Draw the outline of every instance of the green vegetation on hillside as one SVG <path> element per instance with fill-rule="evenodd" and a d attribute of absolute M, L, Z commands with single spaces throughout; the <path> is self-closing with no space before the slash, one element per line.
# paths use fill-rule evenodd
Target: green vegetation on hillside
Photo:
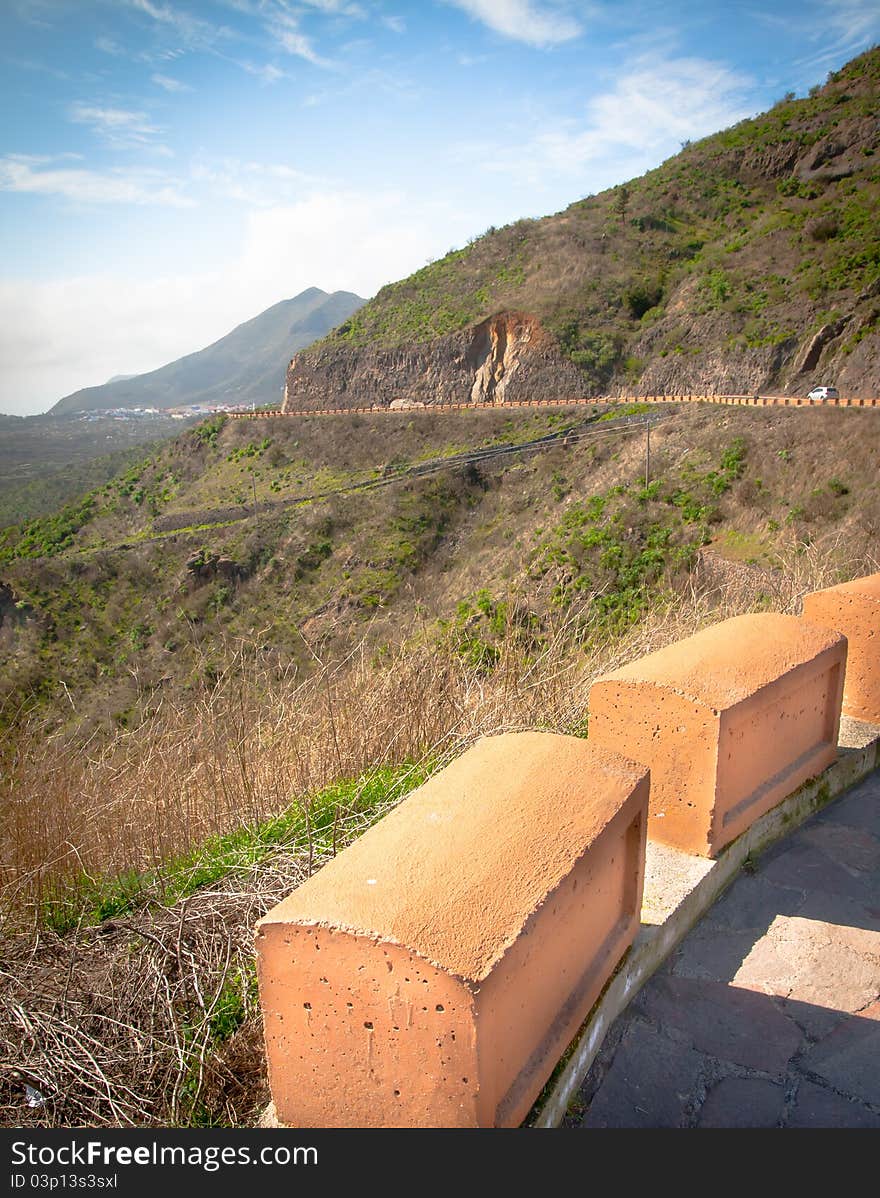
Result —
<path fill-rule="evenodd" d="M 767 562 L 793 541 L 821 538 L 850 518 L 857 488 L 865 518 L 873 445 L 858 435 L 873 413 L 691 411 L 659 426 L 650 486 L 645 488 L 638 429 L 620 432 L 601 419 L 574 446 L 465 466 L 454 462 L 436 474 L 406 475 L 406 464 L 443 459 L 468 444 L 516 443 L 565 425 L 565 413 L 465 413 L 452 424 L 446 415 L 279 419 L 254 428 L 249 422 L 209 421 L 58 512 L 0 532 L 0 571 L 16 603 L 14 639 L 6 643 L 0 691 L 0 723 L 55 702 L 58 716 L 134 728 L 159 702 L 166 687 L 196 687 L 218 670 L 212 646 L 219 638 L 264 636 L 274 656 L 312 669 L 312 638 L 339 651 L 368 628 L 376 645 L 395 640 L 394 626 L 420 609 L 436 622 L 439 637 L 459 619 L 463 654 L 491 668 L 500 625 L 518 624 L 520 644 L 540 651 L 543 624 L 554 612 L 585 604 L 610 634 L 638 620 L 657 598 L 687 577 L 699 548 L 732 530 L 746 534 L 761 547 L 752 556 Z M 827 418 L 846 443 L 819 446 L 828 463 L 806 472 L 792 464 L 806 452 L 799 431 Z M 389 421 L 395 421 L 396 467 L 387 463 Z M 364 482 L 378 489 L 348 490 Z"/>
<path fill-rule="evenodd" d="M 540 318 L 596 394 L 614 383 L 636 385 L 652 361 L 675 355 L 785 348 L 789 358 L 809 326 L 834 309 L 855 316 L 855 325 L 842 349 L 845 355 L 876 330 L 880 312 L 868 293 L 880 275 L 880 239 L 875 213 L 880 209 L 880 138 L 875 117 L 880 99 L 880 49 L 859 56 L 804 99 L 784 98 L 767 113 L 684 147 L 680 154 L 627 184 L 581 200 L 556 215 L 490 230 L 403 280 L 389 285 L 306 355 L 345 348 L 405 346 L 457 332 L 503 310 L 528 312 Z"/>
<path fill-rule="evenodd" d="M 63 1124 L 171 1123 L 201 1126 L 252 1122 L 267 1100 L 254 968 L 254 921 L 427 775 L 483 734 L 529 727 L 585 736 L 591 679 L 610 667 L 735 611 L 796 610 L 803 591 L 877 569 L 879 412 L 835 409 L 739 409 L 681 406 L 651 428 L 650 481 L 645 485 L 645 427 L 586 419 L 581 411 L 489 411 L 213 422 L 179 437 L 56 514 L 10 531 L 0 572 L 0 719 L 0 919 L 5 923 L 6 997 L 28 1011 L 32 1030 L 24 1046 L 7 1033 L 0 1065 L 34 1076 L 49 1101 L 25 1118 Z M 577 434 L 473 464 L 452 457 L 469 447 L 527 442 L 574 425 Z M 56 1052 L 59 1022 L 77 1029 Z M 405 473 L 434 460 L 435 473 Z"/>

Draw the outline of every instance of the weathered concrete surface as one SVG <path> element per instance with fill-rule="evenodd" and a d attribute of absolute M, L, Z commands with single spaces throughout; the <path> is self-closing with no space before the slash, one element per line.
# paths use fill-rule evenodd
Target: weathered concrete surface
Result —
<path fill-rule="evenodd" d="M 485 738 L 432 779 L 258 922 L 257 947 L 270 1085 L 279 1122 L 294 1126 L 517 1126 L 639 929 L 649 782 L 644 768 L 577 738 L 529 732 Z"/>
<path fill-rule="evenodd" d="M 880 1127 L 880 775 L 877 771 L 832 803 L 758 859 L 752 872 L 742 873 L 617 1020 L 567 1113 L 566 1127 Z"/>
<path fill-rule="evenodd" d="M 590 742 L 617 751 L 651 768 L 649 838 L 693 854 L 714 856 L 759 817 L 833 762 L 836 756 L 846 650 L 844 636 L 783 614 L 737 616 L 635 661 L 597 680 L 589 691 Z"/>
<path fill-rule="evenodd" d="M 837 630 L 848 638 L 848 654 L 843 699 L 843 713 L 858 719 L 880 723 L 880 572 L 860 579 L 806 595 L 803 604 L 803 619 L 823 627 Z"/>

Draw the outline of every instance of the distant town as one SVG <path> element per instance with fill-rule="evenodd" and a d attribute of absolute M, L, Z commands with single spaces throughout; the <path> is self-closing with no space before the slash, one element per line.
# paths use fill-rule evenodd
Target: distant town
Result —
<path fill-rule="evenodd" d="M 259 405 L 243 404 L 182 405 L 168 408 L 144 407 L 122 407 L 94 409 L 71 414 L 76 418 L 87 421 L 110 418 L 122 420 L 146 420 L 154 418 L 169 418 L 177 420 L 195 419 L 214 414 L 253 411 Z"/>

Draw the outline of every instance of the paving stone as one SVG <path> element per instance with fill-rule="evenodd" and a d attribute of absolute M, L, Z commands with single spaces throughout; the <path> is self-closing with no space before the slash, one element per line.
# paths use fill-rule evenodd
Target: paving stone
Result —
<path fill-rule="evenodd" d="M 817 1041 L 830 1034 L 838 1024 L 848 1017 L 847 1013 L 832 1008 L 776 996 L 773 1000 L 781 1011 L 794 1021 L 811 1041 Z"/>
<path fill-rule="evenodd" d="M 760 874 L 754 875 L 740 875 L 712 907 L 698 928 L 704 925 L 719 926 L 741 931 L 765 931 L 776 914 L 795 914 L 804 900 L 802 888 L 793 889 L 775 885 Z"/>
<path fill-rule="evenodd" d="M 686 978 L 673 977 L 652 980 L 637 1000 L 637 1008 L 662 1027 L 672 1027 L 687 1035 L 696 1050 L 724 1061 L 746 1066 L 779 1077 L 784 1076 L 791 1058 L 801 1047 L 803 1040 L 802 1032 L 768 997 L 724 983 Z"/>
<path fill-rule="evenodd" d="M 853 947 L 854 930 L 799 917 L 776 917 L 767 935 L 757 943 L 733 979 L 737 986 L 847 1012 L 858 1011 L 877 996 L 878 959 L 862 947 Z M 874 937 L 876 933 L 862 932 L 863 937 Z"/>
<path fill-rule="evenodd" d="M 780 1125 L 785 1103 L 785 1091 L 782 1085 L 761 1079 L 749 1078 L 727 1077 L 718 1082 L 709 1093 L 702 1107 L 697 1126 L 712 1128 L 772 1128 Z"/>
<path fill-rule="evenodd" d="M 752 931 L 735 932 L 730 930 L 701 924 L 688 935 L 670 959 L 672 968 L 668 972 L 680 977 L 727 982 L 732 979 L 752 949 L 756 940 L 756 933 Z"/>
<path fill-rule="evenodd" d="M 633 1022 L 625 1033 L 607 1075 L 580 1124 L 583 1128 L 667 1128 L 686 1126 L 696 1098 L 697 1086 L 706 1061 L 700 1054 L 637 1022 Z"/>
<path fill-rule="evenodd" d="M 804 1070 L 825 1080 L 835 1089 L 871 1105 L 880 1107 L 880 1002 L 875 1002 L 870 1008 L 841 1022 L 836 1029 L 803 1057 L 802 1066 Z"/>
<path fill-rule="evenodd" d="M 836 925 L 841 928 L 863 929 L 880 934 L 880 889 L 878 889 L 873 904 L 826 892 L 817 891 L 809 893 L 797 914 L 804 918 Z"/>
<path fill-rule="evenodd" d="M 731 1068 L 761 1071 L 771 1077 L 724 1077 L 713 1085 L 697 1115 L 700 1126 L 777 1126 L 782 1119 L 790 1127 L 880 1127 L 880 771 L 761 856 L 757 873 L 740 876 L 649 982 L 620 1022 L 619 1043 L 580 1127 L 687 1127 L 693 1120 L 705 1079 Z M 784 1119 L 783 1082 L 801 1075 L 791 1111 Z M 655 1032 L 644 1022 L 643 1015 L 657 1025 Z"/>
<path fill-rule="evenodd" d="M 800 1083 L 795 1102 L 786 1126 L 796 1128 L 880 1128 L 880 1117 L 858 1102 L 850 1100 L 810 1081 L 805 1080 Z"/>
<path fill-rule="evenodd" d="M 862 828 L 880 837 L 880 785 L 877 781 L 877 775 L 873 775 L 847 794 L 834 802 L 816 817 L 817 821 L 822 822 L 845 824 L 857 828 Z"/>
<path fill-rule="evenodd" d="M 761 873 L 764 878 L 780 886 L 800 889 L 805 895 L 816 890 L 843 895 L 859 901 L 868 902 L 877 894 L 877 878 L 870 874 L 855 873 L 834 861 L 824 852 L 815 845 L 796 839 L 788 845 L 784 852 L 771 851 L 761 863 Z"/>
<path fill-rule="evenodd" d="M 869 831 L 835 821 L 811 821 L 801 832 L 799 842 L 814 846 L 848 872 L 863 873 L 876 873 L 880 868 L 880 840 Z"/>

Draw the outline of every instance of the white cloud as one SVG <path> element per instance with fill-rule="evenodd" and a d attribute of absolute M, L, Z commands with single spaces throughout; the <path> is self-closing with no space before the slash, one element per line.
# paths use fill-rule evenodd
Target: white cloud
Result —
<path fill-rule="evenodd" d="M 388 29 L 397 34 L 403 34 L 407 27 L 405 19 L 401 16 L 397 15 L 391 15 L 381 17 L 382 22 Z"/>
<path fill-rule="evenodd" d="M 349 16 L 361 19 L 367 15 L 361 5 L 347 0 L 302 0 L 303 4 L 327 14 Z"/>
<path fill-rule="evenodd" d="M 580 178 L 592 193 L 641 173 L 680 148 L 680 143 L 710 134 L 751 115 L 752 109 L 745 99 L 753 81 L 723 65 L 696 58 L 680 58 L 661 61 L 647 57 L 635 61 L 621 73 L 613 90 L 594 97 L 587 106 L 584 120 L 559 122 L 548 131 L 545 120 L 531 139 L 519 139 L 504 148 L 470 145 L 468 155 L 480 154 L 485 169 L 512 174 L 525 183 L 539 184 L 550 176 Z"/>
<path fill-rule="evenodd" d="M 79 388 L 104 383 L 113 375 L 145 372 L 215 339 L 210 289 L 201 287 L 197 279 L 162 278 L 144 282 L 117 277 L 96 276 L 36 283 L 0 281 L 0 310 L 7 314 L 0 324 L 0 359 L 3 363 L 0 411 L 28 413 L 45 410 L 63 396 Z"/>
<path fill-rule="evenodd" d="M 321 57 L 314 48 L 309 38 L 293 29 L 278 29 L 277 34 L 277 39 L 282 48 L 290 54 L 301 58 L 316 66 L 327 69 L 335 65 L 330 61 Z"/>
<path fill-rule="evenodd" d="M 122 148 L 147 144 L 161 132 L 160 128 L 150 123 L 148 113 L 76 102 L 69 107 L 69 118 L 72 122 L 88 126 L 105 141 L 112 145 Z"/>
<path fill-rule="evenodd" d="M 100 36 L 94 41 L 95 48 L 112 56 L 122 56 L 125 52 L 123 48 L 112 38 L 105 36 Z"/>
<path fill-rule="evenodd" d="M 89 204 L 128 204 L 183 208 L 194 206 L 194 200 L 178 191 L 176 182 L 157 172 L 116 170 L 103 173 L 81 168 L 66 168 L 52 167 L 36 170 L 32 168 L 40 161 L 22 156 L 8 156 L 0 160 L 0 190 L 23 193 L 60 196 L 75 202 Z"/>
<path fill-rule="evenodd" d="M 800 68 L 805 87 L 821 81 L 818 73 L 826 67 L 839 68 L 844 61 L 866 49 L 880 40 L 880 7 L 875 0 L 808 0 L 803 5 L 780 13 L 757 7 L 743 12 L 743 18 L 768 30 L 770 37 L 807 51 L 791 59 L 789 66 Z"/>
<path fill-rule="evenodd" d="M 40 412 L 73 390 L 104 382 L 114 375 L 146 372 L 213 342 L 260 311 L 311 286 L 354 291 L 364 296 L 423 265 L 428 255 L 439 256 L 453 243 L 461 244 L 470 230 L 461 213 L 414 202 L 401 192 L 314 192 L 302 201 L 250 214 L 244 226 L 240 250 L 213 272 L 143 280 L 106 275 L 36 283 L 19 280 L 0 282 L 0 363 L 0 411 Z"/>
<path fill-rule="evenodd" d="M 154 73 L 151 77 L 153 83 L 170 93 L 180 93 L 193 91 L 192 87 L 172 77 L 159 73 Z"/>
<path fill-rule="evenodd" d="M 243 70 L 259 79 L 266 84 L 270 85 L 285 77 L 285 72 L 272 64 L 257 65 L 249 61 L 245 61 L 240 64 Z"/>
<path fill-rule="evenodd" d="M 313 284 L 326 290 L 347 289 L 366 296 L 374 293 L 383 284 L 404 276 L 423 264 L 427 255 L 445 253 L 451 236 L 449 229 L 437 231 L 444 224 L 426 204 L 413 205 L 409 197 L 396 190 L 376 193 L 318 191 L 295 203 L 249 214 L 239 270 L 245 278 L 279 298 L 296 293 Z"/>
<path fill-rule="evenodd" d="M 531 0 L 446 0 L 450 3 L 504 36 L 540 48 L 554 45 L 575 39 L 581 35 L 583 28 L 577 20 L 558 9 L 536 4 Z"/>
<path fill-rule="evenodd" d="M 236 33 L 226 25 L 218 25 L 166 3 L 156 3 L 151 0 L 125 0 L 129 7 L 149 18 L 160 27 L 192 49 L 204 49 L 213 47 L 219 42 L 236 39 Z"/>
<path fill-rule="evenodd" d="M 316 177 L 300 171 L 288 164 L 249 162 L 226 158 L 221 160 L 199 160 L 192 166 L 191 173 L 193 181 L 209 188 L 214 196 L 262 209 L 282 205 L 298 198 L 306 186 L 314 187 L 320 182 Z"/>

